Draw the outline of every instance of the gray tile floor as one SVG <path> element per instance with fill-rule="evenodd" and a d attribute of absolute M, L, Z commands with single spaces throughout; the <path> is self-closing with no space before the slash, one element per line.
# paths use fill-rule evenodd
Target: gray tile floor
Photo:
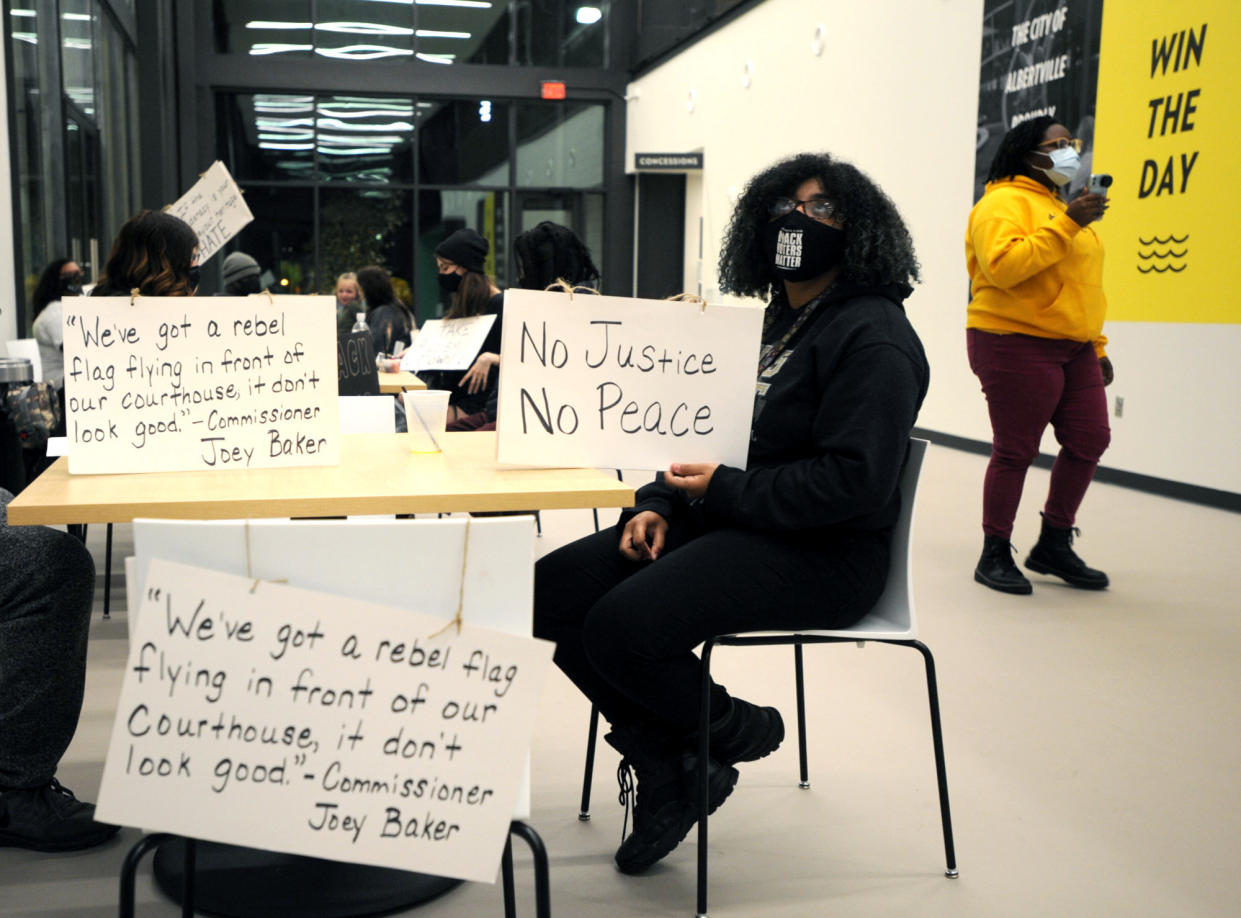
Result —
<path fill-rule="evenodd" d="M 738 790 L 712 821 L 712 918 L 809 915 L 1043 918 L 1047 916 L 1235 916 L 1241 906 L 1241 873 L 1236 866 L 1241 804 L 1236 785 L 1241 772 L 1241 604 L 1232 575 L 1241 547 L 1241 516 L 1096 484 L 1082 509 L 1080 553 L 1112 576 L 1113 588 L 1102 594 L 1081 593 L 1038 577 L 1033 597 L 1006 597 L 975 585 L 970 574 L 982 541 L 976 522 L 983 458 L 935 448 L 928 457 L 915 536 L 915 585 L 923 637 L 937 657 L 960 878 L 945 880 L 924 689 L 918 655 L 903 648 L 834 646 L 807 650 L 812 788 L 797 789 L 795 744 L 743 769 Z M 576 818 L 588 705 L 557 672 L 545 693 L 534 757 L 534 824 L 550 849 L 553 914 L 575 918 L 693 915 L 696 844 L 692 837 L 646 877 L 623 877 L 610 864 L 620 833 L 612 751 L 603 746 L 596 769 L 595 818 L 584 824 Z M 94 851 L 56 856 L 0 849 L 0 916 L 6 918 L 100 918 L 116 914 L 118 868 L 138 832 L 126 829 L 115 842 Z M 94 620 L 85 711 L 60 777 L 87 800 L 96 795 L 126 648 L 126 618 L 120 598 L 111 621 Z M 790 649 L 719 650 L 715 665 L 721 681 L 746 698 L 792 708 Z M 474 883 L 409 914 L 437 918 L 503 914 L 500 888 Z M 543 551 L 589 530 L 589 511 L 545 512 Z M 1014 540 L 1021 550 L 1033 544 L 1047 474 L 1033 471 Z M 181 913 L 153 887 L 147 866 L 138 884 L 139 915 L 168 918 Z M 519 912 L 534 914 L 528 857 L 517 843 Z M 92 527 L 90 543 L 102 565 L 104 527 Z M 117 565 L 129 538 L 128 527 L 117 527 Z"/>

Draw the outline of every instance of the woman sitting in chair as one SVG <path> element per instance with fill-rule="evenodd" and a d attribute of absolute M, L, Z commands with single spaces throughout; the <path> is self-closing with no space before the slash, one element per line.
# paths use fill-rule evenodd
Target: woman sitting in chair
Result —
<path fill-rule="evenodd" d="M 911 429 L 929 382 L 925 354 L 901 306 L 919 272 L 910 236 L 892 201 L 858 169 L 824 154 L 803 154 L 779 163 L 754 177 L 739 200 L 726 235 L 718 271 L 722 291 L 769 298 L 762 340 L 747 469 L 702 462 L 676 463 L 637 493 L 636 503 L 613 529 L 585 537 L 540 559 L 535 574 L 535 635 L 557 642 L 555 662 L 603 713 L 613 727 L 606 738 L 637 777 L 633 831 L 615 853 L 624 873 L 641 873 L 671 851 L 697 821 L 693 791 L 702 668 L 693 648 L 711 635 L 755 631 L 847 628 L 866 613 L 882 593 L 889 560 L 889 534 L 901 504 L 897 484 Z M 785 731 L 779 712 L 732 697 L 718 684 L 712 686 L 710 714 L 710 813 L 726 799 L 738 777 L 735 765 L 765 757 L 781 743 Z"/>

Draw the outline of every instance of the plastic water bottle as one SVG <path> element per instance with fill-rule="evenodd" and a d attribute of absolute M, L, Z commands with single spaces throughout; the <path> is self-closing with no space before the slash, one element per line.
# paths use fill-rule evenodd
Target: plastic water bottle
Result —
<path fill-rule="evenodd" d="M 355 314 L 356 320 L 351 330 L 352 333 L 365 332 L 369 332 L 369 327 L 365 320 L 365 312 L 358 312 Z"/>

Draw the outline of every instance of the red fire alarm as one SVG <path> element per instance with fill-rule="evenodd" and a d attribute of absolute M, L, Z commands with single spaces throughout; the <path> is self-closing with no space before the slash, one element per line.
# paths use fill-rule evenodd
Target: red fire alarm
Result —
<path fill-rule="evenodd" d="M 564 100 L 566 97 L 566 84 L 562 81 L 543 81 L 541 85 L 541 97 L 545 100 Z"/>

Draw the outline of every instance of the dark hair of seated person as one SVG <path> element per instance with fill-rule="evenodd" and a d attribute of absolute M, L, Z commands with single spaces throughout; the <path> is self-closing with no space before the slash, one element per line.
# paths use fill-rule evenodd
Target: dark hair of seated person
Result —
<path fill-rule="evenodd" d="M 561 279 L 574 287 L 598 288 L 601 274 L 592 259 L 589 249 L 571 229 L 549 221 L 544 221 L 515 237 L 514 246 L 518 273 L 517 286 L 524 289 L 544 290 Z"/>
<path fill-rule="evenodd" d="M 129 295 L 135 288 L 142 296 L 193 296 L 198 285 L 191 279 L 190 270 L 198 243 L 197 234 L 186 222 L 170 214 L 145 209 L 126 222 L 117 235 L 106 263 L 104 275 L 92 291 L 93 296 L 112 296 Z"/>

